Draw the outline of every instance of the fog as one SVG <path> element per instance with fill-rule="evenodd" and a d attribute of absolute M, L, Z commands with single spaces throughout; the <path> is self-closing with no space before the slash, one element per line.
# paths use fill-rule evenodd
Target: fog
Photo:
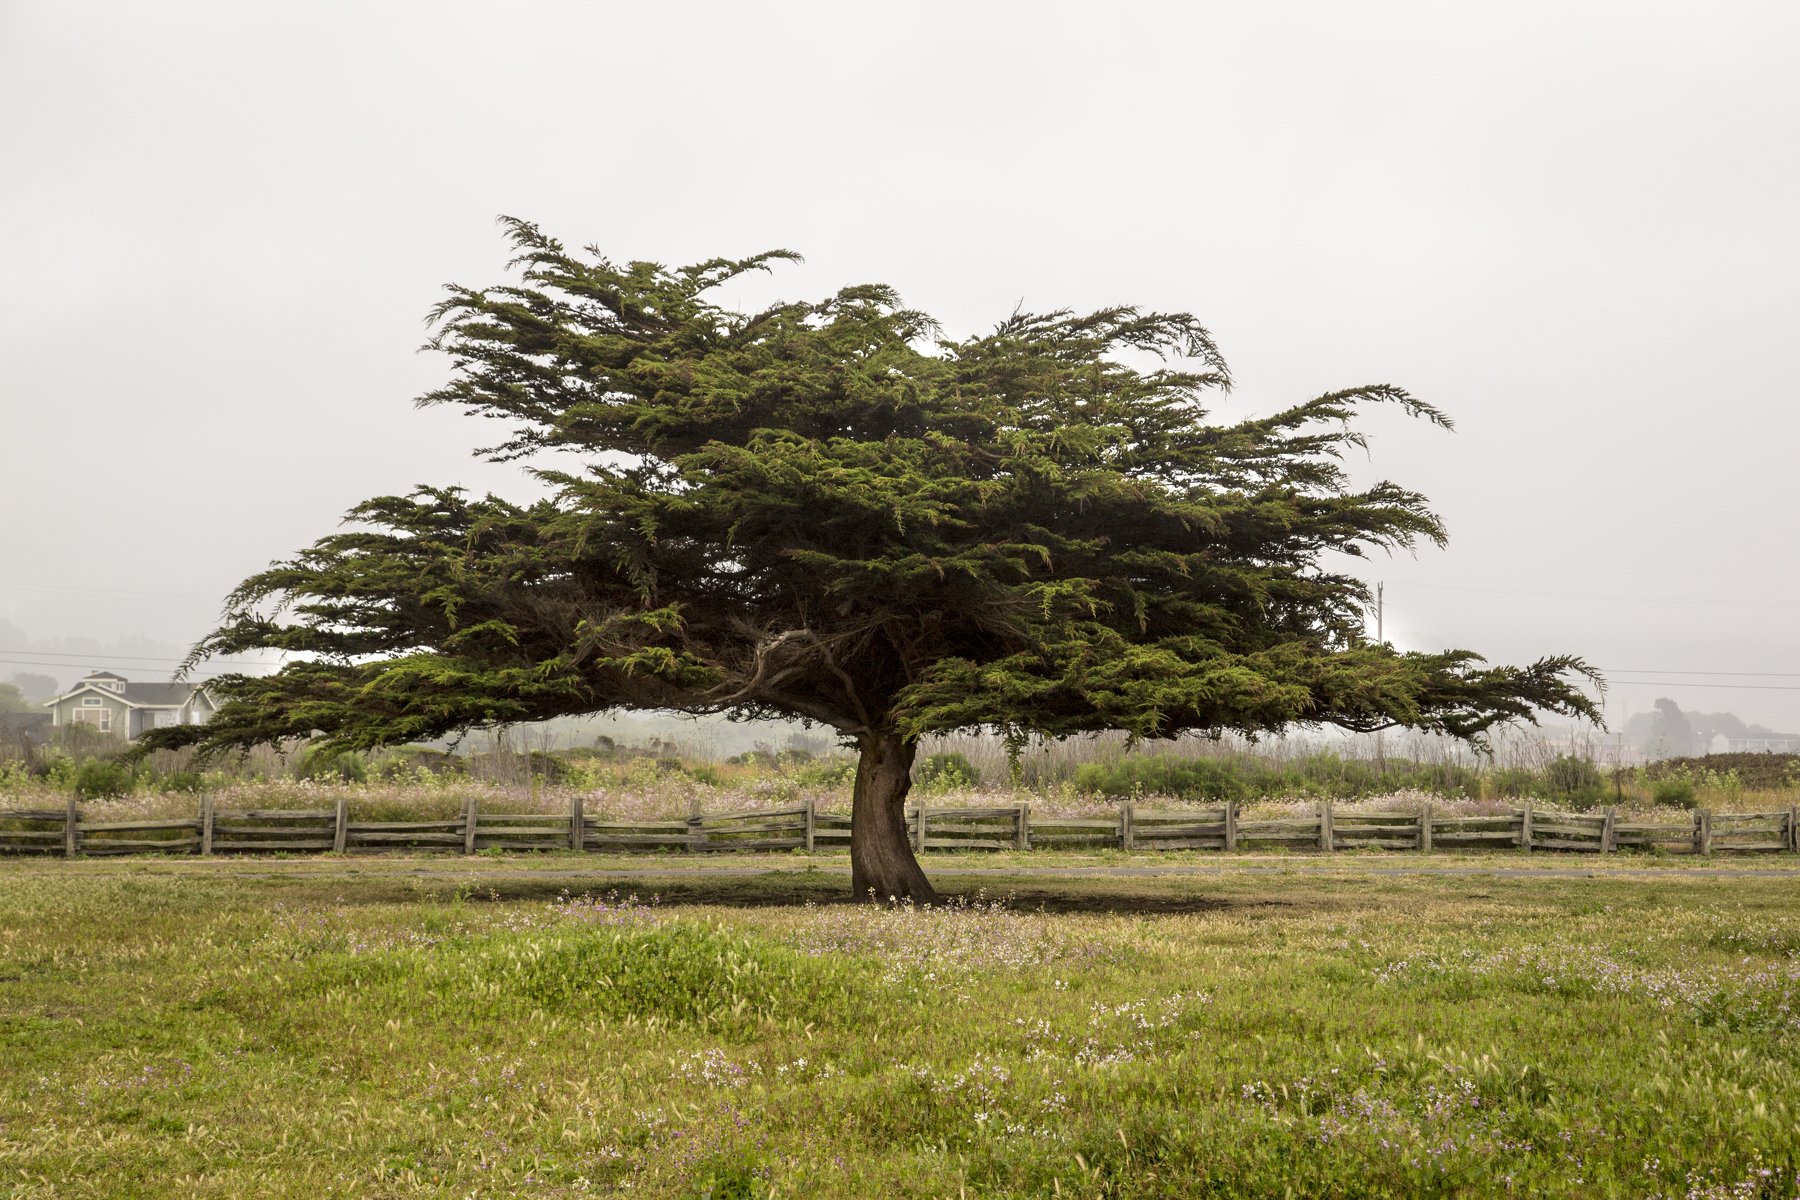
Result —
<path fill-rule="evenodd" d="M 1218 336 L 1240 384 L 1218 413 L 1243 417 L 1350 384 L 1395 382 L 1450 412 L 1455 434 L 1377 412 L 1365 475 L 1416 486 L 1447 520 L 1450 547 L 1366 564 L 1385 588 L 1385 634 L 1403 648 L 1472 647 L 1501 662 L 1571 651 L 1608 670 L 1615 725 L 1656 699 L 1800 730 L 1800 641 L 1792 511 L 1800 348 L 1799 5 L 1775 3 L 1126 5 L 88 4 L 0 2 L 0 425 L 0 672 L 50 673 L 65 681 L 95 666 L 165 678 L 243 576 L 327 533 L 355 501 L 430 481 L 530 496 L 524 473 L 468 456 L 492 431 L 450 410 L 414 411 L 409 401 L 444 377 L 446 361 L 417 351 L 442 283 L 499 283 L 507 253 L 494 217 L 512 213 L 613 256 L 679 263 L 788 246 L 808 258 L 755 285 L 745 302 L 882 280 L 963 336 L 1013 311 L 1130 303 L 1195 311 Z"/>

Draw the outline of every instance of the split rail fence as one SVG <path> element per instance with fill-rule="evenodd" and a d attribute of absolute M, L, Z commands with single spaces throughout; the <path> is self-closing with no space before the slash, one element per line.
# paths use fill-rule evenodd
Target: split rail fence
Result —
<path fill-rule="evenodd" d="M 1428 808 L 1418 813 L 1334 812 L 1331 802 L 1319 802 L 1310 816 L 1244 819 L 1235 803 L 1195 809 L 1159 809 L 1126 802 L 1111 816 L 1034 818 L 1028 804 L 973 807 L 910 806 L 905 813 L 915 849 L 961 851 L 1114 848 L 1139 851 L 1305 847 L 1325 851 L 1369 849 L 1424 851 L 1507 847 L 1597 853 L 1654 848 L 1677 853 L 1800 852 L 1800 809 L 1755 813 L 1695 812 L 1689 822 L 1643 823 L 1621 819 L 1615 810 L 1575 813 L 1521 806 L 1497 815 L 1443 816 Z M 849 845 L 849 815 L 818 811 L 815 806 L 691 816 L 683 820 L 627 821 L 587 815 L 578 796 L 567 812 L 547 814 L 481 813 L 472 799 L 455 819 L 432 821 L 352 821 L 342 797 L 332 809 L 223 810 L 203 795 L 194 818 L 134 821 L 84 821 L 73 799 L 62 809 L 0 809 L 0 852 L 67 856 L 147 853 L 208 855 L 247 852 L 512 851 L 565 850 L 598 852 L 651 851 L 694 853 L 831 849 Z"/>

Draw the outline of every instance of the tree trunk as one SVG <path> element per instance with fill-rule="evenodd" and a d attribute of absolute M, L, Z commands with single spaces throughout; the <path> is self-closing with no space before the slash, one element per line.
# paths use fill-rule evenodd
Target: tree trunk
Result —
<path fill-rule="evenodd" d="M 881 902 L 908 898 L 916 903 L 940 903 L 940 899 L 919 866 L 912 847 L 904 811 L 917 744 L 889 731 L 863 735 L 853 795 L 851 842 L 852 884 L 856 897 Z"/>

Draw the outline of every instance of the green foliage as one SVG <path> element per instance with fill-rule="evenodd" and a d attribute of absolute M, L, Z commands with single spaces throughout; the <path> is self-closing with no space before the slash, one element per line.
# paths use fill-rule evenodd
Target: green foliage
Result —
<path fill-rule="evenodd" d="M 1606 796 L 1605 783 L 1598 767 L 1590 760 L 1563 753 L 1547 764 L 1543 770 L 1541 795 L 1575 809 L 1586 809 L 1604 801 Z"/>
<path fill-rule="evenodd" d="M 58 749 L 45 754 L 41 761 L 41 777 L 48 783 L 57 788 L 73 788 L 75 777 L 78 770 L 78 761 L 65 752 Z"/>
<path fill-rule="evenodd" d="M 387 749 L 370 760 L 367 770 L 372 777 L 395 782 L 419 781 L 423 776 L 465 776 L 468 770 L 468 762 L 462 756 L 441 750 L 418 746 L 400 746 Z"/>
<path fill-rule="evenodd" d="M 1744 752 L 1668 759 L 1650 763 L 1643 770 L 1646 780 L 1653 781 L 1668 777 L 1735 779 L 1738 787 L 1770 790 L 1800 787 L 1800 755 Z"/>
<path fill-rule="evenodd" d="M 368 778 L 368 760 L 363 754 L 341 750 L 328 746 L 308 746 L 299 756 L 295 770 L 298 778 L 321 781 L 362 782 Z"/>
<path fill-rule="evenodd" d="M 856 766 L 855 760 L 835 754 L 816 757 L 807 750 L 790 747 L 778 751 L 766 748 L 758 748 L 732 756 L 726 761 L 731 765 L 746 767 L 779 775 L 796 787 L 831 788 L 848 785 L 854 778 Z"/>
<path fill-rule="evenodd" d="M 1234 800 L 1244 798 L 1250 791 L 1237 770 L 1224 760 L 1157 755 L 1125 757 L 1108 763 L 1085 764 L 1078 769 L 1075 781 L 1078 789 L 1117 798 L 1156 794 L 1208 800 Z"/>
<path fill-rule="evenodd" d="M 856 771 L 856 760 L 843 755 L 829 755 L 800 764 L 789 769 L 787 773 L 797 786 L 801 787 L 822 788 L 848 787 L 854 779 Z"/>
<path fill-rule="evenodd" d="M 1527 769 L 1518 767 L 1495 768 L 1487 777 L 1487 791 L 1491 796 L 1522 799 L 1538 795 L 1540 790 L 1540 780 L 1537 774 Z"/>
<path fill-rule="evenodd" d="M 1652 785 L 1652 797 L 1655 804 L 1686 809 L 1694 809 L 1697 805 L 1696 794 L 1693 782 L 1690 778 L 1679 776 L 1671 776 L 1654 781 Z"/>
<path fill-rule="evenodd" d="M 1737 801 L 1743 790 L 1743 781 L 1734 769 L 1718 770 L 1709 765 L 1709 757 L 1668 763 L 1653 764 L 1646 772 L 1652 794 L 1659 802 L 1687 808 L 1697 807 L 1702 797 L 1729 806 Z"/>
<path fill-rule="evenodd" d="M 961 752 L 934 752 L 915 766 L 914 775 L 919 785 L 928 789 L 938 791 L 947 791 L 978 786 L 982 780 L 979 772 Z"/>
<path fill-rule="evenodd" d="M 1185 758 L 1171 755 L 1129 756 L 1107 762 L 1082 765 L 1075 774 L 1077 790 L 1122 799 L 1137 795 L 1158 794 L 1213 801 L 1289 796 L 1352 799 L 1404 789 L 1429 791 L 1448 796 L 1474 796 L 1480 793 L 1480 778 L 1473 769 L 1453 764 L 1434 764 L 1394 758 L 1384 764 L 1320 753 L 1286 761 L 1249 756 Z"/>
<path fill-rule="evenodd" d="M 470 773 L 487 777 L 509 778 L 515 775 L 527 776 L 541 783 L 560 784 L 573 781 L 575 777 L 572 764 L 562 756 L 548 752 L 535 750 L 524 754 L 508 751 L 489 751 L 470 755 L 466 762 Z"/>
<path fill-rule="evenodd" d="M 1597 715 L 1575 684 L 1589 671 L 1574 657 L 1489 669 L 1474 652 L 1404 653 L 1364 639 L 1365 586 L 1327 562 L 1444 537 L 1421 495 L 1386 481 L 1354 488 L 1339 459 L 1364 443 L 1349 423 L 1361 406 L 1380 403 L 1446 426 L 1440 412 L 1390 384 L 1350 388 L 1230 425 L 1212 422 L 1208 409 L 1231 379 L 1212 337 L 1191 315 L 1134 309 L 1011 315 L 989 334 L 953 340 L 879 284 L 745 314 L 711 298 L 722 283 L 796 257 L 785 251 L 676 269 L 573 253 L 525 222 L 510 222 L 523 279 L 502 288 L 449 288 L 433 343 L 454 365 L 451 381 L 422 399 L 503 423 L 501 440 L 483 452 L 503 461 L 551 450 L 583 457 L 584 471 L 535 470 L 553 495 L 526 506 L 440 487 L 373 499 L 350 512 L 351 528 L 244 582 L 198 657 L 269 648 L 303 654 L 269 677 L 225 676 L 212 685 L 225 707 L 209 724 L 154 731 L 151 745 L 221 748 L 321 733 L 343 749 L 417 740 L 460 728 L 624 707 L 812 719 L 851 737 L 896 739 L 983 725 L 1061 735 L 1108 728 L 1156 737 L 1190 729 L 1260 731 L 1304 721 L 1367 730 L 1400 725 L 1478 740 L 1494 723 L 1552 713 Z"/>
<path fill-rule="evenodd" d="M 154 781 L 157 790 L 174 793 L 196 793 L 204 788 L 204 778 L 199 772 L 190 770 L 175 770 L 161 776 Z"/>
<path fill-rule="evenodd" d="M 75 793 L 83 799 L 111 798 L 123 795 L 131 791 L 134 781 L 133 772 L 127 764 L 116 760 L 93 758 L 80 762 L 74 769 L 70 783 Z"/>
<path fill-rule="evenodd" d="M 1601 788 L 1604 782 L 1598 766 L 1588 759 L 1567 754 L 1560 754 L 1545 766 L 1543 774 L 1545 786 L 1553 792 L 1574 793 Z"/>
<path fill-rule="evenodd" d="M 11 683 L 0 683 L 0 714 L 9 713 L 24 713 L 41 711 L 39 707 L 29 701 L 19 687 Z"/>

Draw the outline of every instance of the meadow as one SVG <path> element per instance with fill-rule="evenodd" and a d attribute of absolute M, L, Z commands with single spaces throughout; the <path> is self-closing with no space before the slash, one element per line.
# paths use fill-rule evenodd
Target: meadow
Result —
<path fill-rule="evenodd" d="M 1800 1196 L 1800 873 L 1731 875 L 1666 861 L 1648 878 L 1597 866 L 1588 877 L 1501 874 L 1519 855 L 1455 855 L 1456 875 L 1382 875 L 1377 857 L 1219 860 L 1215 871 L 1147 878 L 1035 876 L 1014 857 L 928 856 L 927 869 L 961 900 L 938 911 L 847 905 L 830 855 L 745 878 L 643 860 L 550 854 L 536 858 L 0 862 L 0 1196 L 558 1196 L 735 1197 L 1572 1195 L 1654 1197 Z M 638 880 L 596 880 L 599 867 L 644 872 Z"/>

